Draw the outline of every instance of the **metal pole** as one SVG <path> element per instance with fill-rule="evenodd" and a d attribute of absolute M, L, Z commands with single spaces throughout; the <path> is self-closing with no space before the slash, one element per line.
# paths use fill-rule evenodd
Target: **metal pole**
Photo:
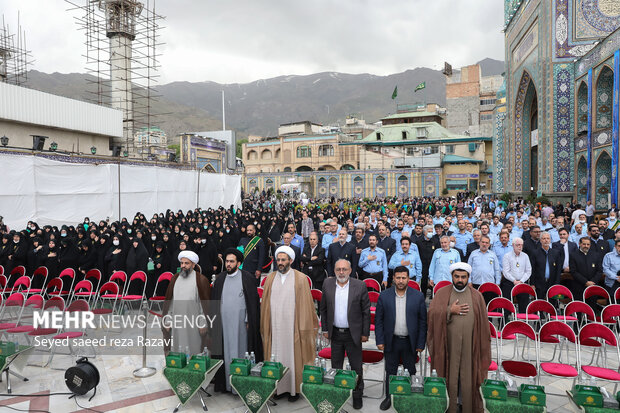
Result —
<path fill-rule="evenodd" d="M 120 222 L 122 218 L 121 213 L 121 162 L 119 158 L 118 167 L 118 214 L 118 218 L 119 222 Z"/>
<path fill-rule="evenodd" d="M 156 372 L 156 368 L 152 367 L 148 367 L 146 364 L 146 354 L 147 350 L 146 345 L 143 345 L 142 352 L 142 367 L 137 369 L 133 371 L 133 376 L 143 378 L 153 376 Z M 146 343 L 147 331 L 148 305 L 146 300 L 142 300 L 142 305 L 143 313 L 145 320 L 143 331 L 143 338 Z"/>
<path fill-rule="evenodd" d="M 222 92 L 222 130 L 226 130 L 225 125 L 226 124 L 225 119 L 225 93 L 223 89 Z"/>
<path fill-rule="evenodd" d="M 200 189 L 200 169 L 198 169 L 197 189 L 197 208 L 199 208 Z"/>

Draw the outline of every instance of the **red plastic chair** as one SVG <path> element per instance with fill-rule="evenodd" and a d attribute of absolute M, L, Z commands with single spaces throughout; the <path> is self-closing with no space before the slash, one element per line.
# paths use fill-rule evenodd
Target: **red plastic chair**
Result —
<path fill-rule="evenodd" d="M 322 299 L 322 291 L 317 289 L 312 289 L 311 291 L 312 299 L 318 303 L 320 303 Z"/>
<path fill-rule="evenodd" d="M 266 281 L 267 277 L 263 277 L 260 283 L 260 287 L 264 287 L 264 285 Z"/>
<path fill-rule="evenodd" d="M 421 291 L 420 285 L 414 280 L 409 280 L 408 282 L 408 286 L 419 291 Z"/>
<path fill-rule="evenodd" d="M 618 323 L 620 319 L 620 304 L 610 304 L 604 308 L 601 314 L 601 320 L 603 324 L 609 327 L 618 332 Z"/>
<path fill-rule="evenodd" d="M 259 298 L 262 299 L 264 290 L 262 287 L 257 287 L 257 290 Z"/>
<path fill-rule="evenodd" d="M 496 297 L 490 301 L 487 307 L 488 318 L 492 320 L 493 319 L 499 319 L 500 325 L 503 324 L 504 316 L 504 312 L 499 310 L 504 310 L 509 312 L 509 320 L 511 315 L 514 318 L 516 311 L 514 304 L 506 298 L 502 297 Z"/>
<path fill-rule="evenodd" d="M 577 340 L 575 334 L 570 326 L 560 321 L 553 320 L 546 323 L 541 327 L 539 335 L 541 344 L 546 343 L 554 345 L 554 353 L 552 359 L 547 362 L 540 362 L 541 373 L 542 372 L 555 377 L 578 377 L 579 357 L 577 347 Z M 570 343 L 573 345 L 575 364 L 570 363 Z M 562 347 L 566 348 L 565 358 L 569 363 L 562 363 Z M 555 354 L 559 347 L 559 354 L 556 362 L 555 360 Z M 558 345 L 562 339 L 567 346 Z"/>
<path fill-rule="evenodd" d="M 495 340 L 496 346 L 496 357 L 498 361 L 499 359 L 499 336 L 497 330 L 493 324 L 489 321 L 490 334 L 491 338 Z M 488 371 L 497 371 L 498 369 L 498 365 L 496 361 L 491 359 L 491 363 L 489 367 Z"/>
<path fill-rule="evenodd" d="M 492 293 L 496 295 L 497 297 L 501 297 L 502 296 L 502 292 L 499 286 L 498 285 L 493 283 L 487 282 L 488 283 L 484 283 L 479 286 L 478 290 L 481 294 L 486 293 Z"/>
<path fill-rule="evenodd" d="M 90 269 L 85 275 L 84 280 L 88 280 L 92 283 L 94 291 L 98 291 L 98 290 L 100 286 L 102 275 L 101 276 L 101 271 L 98 269 Z"/>
<path fill-rule="evenodd" d="M 65 308 L 65 302 L 63 298 L 56 296 L 58 297 L 53 297 L 47 300 L 43 305 L 42 311 L 44 312 L 59 311 L 63 312 Z M 45 336 L 55 334 L 59 331 L 57 329 L 49 328 L 36 328 L 26 334 L 29 336 Z"/>
<path fill-rule="evenodd" d="M 8 280 L 6 276 L 4 275 L 0 275 L 0 295 L 3 293 L 8 292 L 7 283 L 8 285 Z"/>
<path fill-rule="evenodd" d="M 116 306 L 122 295 L 120 292 L 120 288 L 118 284 L 112 281 L 108 281 L 102 285 L 98 292 L 94 307 L 92 310 L 93 314 L 99 315 L 112 314 L 116 308 Z M 106 308 L 106 303 L 111 304 L 111 308 L 109 305 Z"/>
<path fill-rule="evenodd" d="M 556 311 L 552 304 L 545 300 L 538 299 L 529 303 L 525 314 L 517 314 L 517 319 L 525 321 L 541 321 L 541 315 L 546 316 L 544 320 L 542 320 L 543 323 L 547 321 L 553 317 L 557 316 Z"/>
<path fill-rule="evenodd" d="M 618 365 L 620 362 L 620 350 L 618 347 L 618 342 L 616 336 L 610 328 L 600 323 L 591 323 L 583 326 L 578 335 L 580 349 L 587 348 L 599 349 L 604 352 L 602 360 L 607 360 L 606 354 L 608 345 L 615 347 L 617 358 L 613 364 Z M 620 374 L 617 369 L 613 369 L 590 364 L 587 365 L 581 364 L 581 370 L 590 376 L 595 378 L 613 382 L 620 382 Z M 582 353 L 586 351 L 580 351 L 580 359 Z M 591 362 L 592 363 L 594 359 L 594 354 Z"/>
<path fill-rule="evenodd" d="M 163 291 L 165 292 L 173 275 L 171 272 L 163 272 L 158 278 L 154 289 L 154 293 L 153 297 L 150 297 L 149 300 L 150 304 L 149 311 L 153 311 L 153 305 L 157 303 L 160 307 L 161 303 L 165 300 L 165 295 L 162 295 L 159 291 L 160 284 L 167 282 L 166 287 Z"/>
<path fill-rule="evenodd" d="M 21 292 L 25 294 L 27 294 L 27 292 L 30 288 L 31 284 L 31 279 L 27 276 L 23 275 L 25 276 L 20 276 L 15 282 L 12 288 L 13 293 L 14 292 Z"/>
<path fill-rule="evenodd" d="M 145 272 L 141 271 L 135 271 L 131 276 L 125 290 L 125 294 L 121 298 L 122 303 L 125 303 L 144 300 L 147 281 L 147 277 Z M 143 285 L 142 292 L 140 295 L 136 294 L 129 294 L 131 285 L 136 283 L 141 281 Z"/>
<path fill-rule="evenodd" d="M 0 267 L 0 275 L 4 275 L 4 273 L 5 271 L 3 266 L 1 264 Z"/>
<path fill-rule="evenodd" d="M 434 288 L 433 289 L 433 295 L 440 289 L 447 286 L 452 285 L 452 282 L 446 280 L 442 280 L 435 284 Z"/>
<path fill-rule="evenodd" d="M 546 295 L 547 297 L 547 301 L 557 300 L 560 314 L 550 317 L 554 320 L 562 321 L 568 323 L 570 323 L 578 321 L 576 317 L 573 316 L 566 313 L 567 307 L 573 302 L 574 298 L 572 293 L 566 286 L 560 285 L 552 285 L 548 290 Z M 565 299 L 569 299 L 571 301 L 565 305 L 561 301 Z"/>
<path fill-rule="evenodd" d="M 0 320 L 13 320 L 9 322 L 0 322 L 0 330 L 6 330 L 18 326 L 22 315 L 25 302 L 24 295 L 20 292 L 15 292 L 10 295 L 4 302 L 1 310 L 0 311 Z"/>
<path fill-rule="evenodd" d="M 362 352 L 362 362 L 364 366 L 364 364 L 371 365 L 378 364 L 382 362 L 384 358 L 383 352 L 379 350 L 363 349 Z M 374 382 L 381 383 L 381 387 L 382 391 L 381 395 L 379 397 L 367 396 L 365 397 L 374 398 L 383 398 L 385 393 L 385 389 L 384 380 L 369 379 L 364 376 L 364 381 L 369 381 Z"/>
<path fill-rule="evenodd" d="M 309 286 L 312 291 L 313 288 L 313 283 L 311 278 L 307 275 L 306 275 L 308 283 L 309 283 Z"/>
<path fill-rule="evenodd" d="M 528 295 L 535 300 L 537 299 L 536 293 L 534 287 L 528 284 L 522 283 L 523 284 L 518 284 L 513 287 L 511 291 L 511 299 L 514 303 L 516 296 L 522 294 L 526 294 Z M 519 314 L 525 314 L 520 312 L 517 316 L 518 318 Z"/>
<path fill-rule="evenodd" d="M 93 288 L 92 282 L 89 280 L 83 280 L 78 282 L 75 286 L 71 297 L 68 302 L 70 302 L 78 297 L 81 299 L 86 299 L 89 304 L 91 300 L 97 293 Z"/>
<path fill-rule="evenodd" d="M 31 286 L 38 284 L 38 279 L 44 279 L 41 283 L 41 288 L 29 288 L 26 292 L 26 294 L 42 294 L 46 285 L 49 273 L 48 269 L 44 266 L 39 266 L 33 273 L 31 280 Z"/>
<path fill-rule="evenodd" d="M 620 304 L 620 287 L 616 289 L 614 293 L 614 301 L 616 304 Z"/>
<path fill-rule="evenodd" d="M 51 340 L 58 340 L 69 339 L 68 353 L 60 353 L 56 351 L 58 346 L 53 345 L 49 360 L 46 365 L 50 365 L 55 354 L 73 356 L 75 353 L 72 343 L 72 339 L 73 339 L 85 336 L 86 332 L 86 327 L 78 330 L 69 330 L 63 329 L 60 333 L 53 336 Z M 74 301 L 66 307 L 65 316 L 69 313 L 86 312 L 90 312 L 90 307 L 87 301 L 82 299 L 79 299 Z M 93 345 L 89 343 L 93 352 L 92 357 L 96 356 L 95 350 Z M 60 368 L 60 370 L 64 370 L 64 368 Z"/>
<path fill-rule="evenodd" d="M 375 312 L 376 310 L 376 304 L 378 301 L 380 295 L 378 292 L 374 291 L 369 291 L 368 293 L 368 297 L 371 304 L 370 310 L 371 312 Z"/>
<path fill-rule="evenodd" d="M 594 312 L 592 308 L 585 302 L 576 300 L 577 301 L 572 301 L 567 305 L 565 309 L 563 319 L 560 315 L 555 318 L 559 321 L 563 321 L 567 323 L 574 322 L 578 322 L 578 328 L 580 328 L 587 323 L 596 321 L 596 317 Z M 581 318 L 576 315 L 585 315 L 585 319 L 583 322 L 579 322 L 579 318 Z"/>
<path fill-rule="evenodd" d="M 25 300 L 24 309 L 29 308 L 33 310 L 31 314 L 21 317 L 24 318 L 28 318 L 32 320 L 34 310 L 38 309 L 42 309 L 44 304 L 44 300 L 43 296 L 39 294 L 35 294 Z M 33 324 L 22 324 L 20 323 L 14 327 L 6 330 L 7 334 L 17 334 L 28 333 L 34 330 Z"/>
<path fill-rule="evenodd" d="M 363 280 L 367 288 L 369 288 L 377 292 L 379 292 L 381 291 L 381 287 L 378 281 L 377 280 L 370 278 L 368 278 Z"/>
<path fill-rule="evenodd" d="M 607 303 L 611 303 L 611 299 L 609 294 L 606 289 L 598 285 L 592 285 L 587 287 L 584 292 L 584 296 L 583 300 L 584 302 L 590 298 L 594 297 L 598 297 L 607 300 Z M 604 307 L 598 303 L 596 304 L 600 307 Z"/>
<path fill-rule="evenodd" d="M 56 280 L 60 280 L 60 288 L 50 292 L 48 283 L 48 288 L 46 288 L 46 292 L 48 295 L 68 297 L 71 295 L 75 278 L 75 271 L 71 268 L 67 268 L 60 273 L 58 277 L 51 280 L 50 282 L 54 282 Z"/>
<path fill-rule="evenodd" d="M 504 340 L 511 336 L 517 336 L 521 335 L 530 340 L 527 343 L 534 343 L 536 357 L 535 364 L 530 361 L 514 360 L 507 360 L 501 361 L 501 365 L 506 373 L 514 376 L 523 378 L 534 377 L 538 376 L 538 371 L 537 367 L 539 363 L 539 357 L 537 341 L 537 336 L 532 326 L 523 321 L 517 320 L 508 323 L 502 330 L 501 338 L 502 348 L 504 347 Z M 515 342 L 515 350 L 517 344 Z"/>

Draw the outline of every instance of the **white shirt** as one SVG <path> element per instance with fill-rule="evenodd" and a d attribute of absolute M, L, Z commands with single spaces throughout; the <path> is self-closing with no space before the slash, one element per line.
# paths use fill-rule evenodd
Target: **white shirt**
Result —
<path fill-rule="evenodd" d="M 340 286 L 337 282 L 336 284 L 335 297 L 334 320 L 334 327 L 339 328 L 347 328 L 349 327 L 347 314 L 348 310 L 349 280 L 344 286 Z"/>
<path fill-rule="evenodd" d="M 531 275 L 532 270 L 528 255 L 522 251 L 518 256 L 512 251 L 505 254 L 503 258 L 503 272 L 504 276 L 508 281 L 513 282 L 516 280 L 523 282 L 527 282 Z"/>
<path fill-rule="evenodd" d="M 292 270 L 291 268 L 287 273 L 283 274 L 279 272 L 277 272 L 277 275 L 279 275 L 282 286 L 285 282 L 287 277 L 291 274 Z"/>
<path fill-rule="evenodd" d="M 567 242 L 563 245 L 564 253 L 564 257 L 563 268 L 568 268 L 569 266 L 569 250 L 568 246 L 569 241 L 565 241 Z"/>

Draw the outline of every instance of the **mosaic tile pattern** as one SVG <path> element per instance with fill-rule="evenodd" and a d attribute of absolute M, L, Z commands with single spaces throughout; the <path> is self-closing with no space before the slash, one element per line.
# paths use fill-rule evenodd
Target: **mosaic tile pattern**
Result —
<path fill-rule="evenodd" d="M 582 82 L 579 87 L 577 97 L 577 104 L 578 114 L 577 129 L 578 133 L 587 131 L 588 113 L 588 107 L 587 103 L 588 93 L 586 82 Z"/>
<path fill-rule="evenodd" d="M 577 200 L 580 205 L 585 205 L 587 200 L 587 163 L 585 157 L 581 156 L 579 160 L 577 170 Z"/>
<path fill-rule="evenodd" d="M 325 177 L 321 177 L 318 181 L 318 191 L 319 197 L 324 198 L 328 197 L 328 191 L 327 180 Z"/>
<path fill-rule="evenodd" d="M 424 174 L 424 195 L 427 196 L 435 196 L 437 191 L 437 179 L 435 175 L 426 174 L 425 176 Z"/>
<path fill-rule="evenodd" d="M 610 33 L 620 26 L 620 3 L 616 0 L 581 0 L 580 5 L 584 18 L 590 25 L 599 30 Z"/>
<path fill-rule="evenodd" d="M 409 195 L 409 178 L 405 175 L 399 175 L 397 178 L 397 182 L 398 196 L 401 197 L 408 197 Z"/>
<path fill-rule="evenodd" d="M 612 130 L 610 129 L 606 129 L 593 134 L 592 137 L 592 146 L 596 148 L 597 147 L 606 146 L 612 143 Z"/>
<path fill-rule="evenodd" d="M 553 159 L 555 160 L 554 167 L 554 190 L 560 192 L 568 192 L 572 191 L 573 173 L 573 149 L 572 145 L 573 141 L 571 138 L 573 129 L 573 115 L 574 88 L 573 65 L 563 64 L 554 66 L 555 88 L 555 96 L 554 103 L 555 107 L 554 132 L 554 148 Z M 586 97 L 586 121 L 587 119 L 587 95 Z"/>
<path fill-rule="evenodd" d="M 555 58 L 564 59 L 578 57 L 582 56 L 592 49 L 593 44 L 573 43 L 572 36 L 572 16 L 568 9 L 575 6 L 568 3 L 574 0 L 555 0 L 554 28 L 555 42 L 554 40 Z"/>
<path fill-rule="evenodd" d="M 521 81 L 518 88 L 515 106 L 515 120 L 514 151 L 514 162 L 515 162 L 513 170 L 514 182 L 514 187 L 515 191 L 521 191 L 523 188 L 523 133 L 524 119 L 529 118 L 529 108 L 524 108 L 526 99 L 526 93 L 530 84 L 531 78 L 528 72 L 524 71 Z"/>
<path fill-rule="evenodd" d="M 587 138 L 586 136 L 582 136 L 575 139 L 575 152 L 578 152 L 587 150 Z"/>
<path fill-rule="evenodd" d="M 333 176 L 329 178 L 329 196 L 336 196 L 338 193 L 338 178 Z"/>
<path fill-rule="evenodd" d="M 380 197 L 386 196 L 387 192 L 386 178 L 384 176 L 380 175 L 375 177 L 375 181 L 374 185 L 375 193 L 376 196 L 382 196 Z"/>
<path fill-rule="evenodd" d="M 356 176 L 352 178 L 352 181 L 353 193 L 355 197 L 362 198 L 365 196 L 365 190 L 364 177 L 362 176 Z"/>
<path fill-rule="evenodd" d="M 612 111 L 613 89 L 613 72 L 608 67 L 604 67 L 599 76 L 596 85 L 596 129 L 611 128 L 612 124 Z"/>
<path fill-rule="evenodd" d="M 497 112 L 495 119 L 494 144 L 494 164 L 495 168 L 494 175 L 494 192 L 504 192 L 504 185 L 505 161 L 504 163 L 506 151 L 504 147 L 505 143 L 505 135 L 504 122 L 506 118 L 506 112 Z"/>
<path fill-rule="evenodd" d="M 608 194 L 610 190 L 611 178 L 611 158 L 606 151 L 603 151 L 597 160 L 595 172 L 595 183 L 596 187 L 595 192 L 595 206 L 596 210 L 609 208 L 608 199 Z"/>

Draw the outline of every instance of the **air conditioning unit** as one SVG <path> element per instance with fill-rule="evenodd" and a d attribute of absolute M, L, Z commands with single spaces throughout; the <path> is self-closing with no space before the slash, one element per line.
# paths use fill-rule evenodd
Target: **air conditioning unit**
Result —
<path fill-rule="evenodd" d="M 430 155 L 432 152 L 431 148 L 425 148 L 424 150 L 424 154 L 426 155 Z"/>
<path fill-rule="evenodd" d="M 375 152 L 379 152 L 379 147 L 372 147 L 372 151 Z"/>
<path fill-rule="evenodd" d="M 420 150 L 420 148 L 418 147 L 414 147 L 413 150 L 413 152 L 419 152 Z"/>

